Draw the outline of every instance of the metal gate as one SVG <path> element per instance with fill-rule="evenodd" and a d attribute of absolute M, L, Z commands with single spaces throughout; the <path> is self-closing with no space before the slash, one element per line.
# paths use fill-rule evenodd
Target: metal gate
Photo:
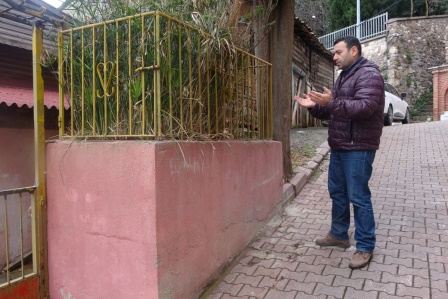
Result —
<path fill-rule="evenodd" d="M 42 29 L 37 22 L 33 27 L 33 73 L 34 107 L 34 132 L 35 184 L 31 186 L 7 190 L 0 190 L 0 200 L 3 222 L 0 226 L 3 230 L 1 244 L 6 249 L 5 260 L 6 265 L 1 269 L 0 282 L 0 299 L 29 298 L 48 298 L 48 282 L 46 236 L 46 201 L 45 178 L 45 146 L 44 123 L 44 96 L 43 81 L 41 73 L 40 60 L 42 52 Z M 26 250 L 24 234 L 25 228 L 23 212 L 29 213 L 31 230 L 31 250 Z M 12 260 L 10 253 L 13 247 L 11 240 L 15 241 L 14 248 L 16 252 Z"/>
<path fill-rule="evenodd" d="M 71 17 L 51 6 L 39 0 L 18 1 L 14 0 L 0 0 L 0 18 L 11 24 L 8 30 L 12 31 L 11 37 L 26 39 L 30 34 L 29 29 L 32 25 L 32 63 L 34 111 L 34 185 L 8 190 L 0 190 L 0 247 L 4 257 L 0 270 L 0 299 L 31 298 L 49 298 L 48 285 L 47 241 L 46 226 L 47 219 L 46 210 L 45 155 L 44 102 L 44 85 L 41 66 L 41 59 L 43 51 L 43 30 L 47 27 L 58 29 L 65 29 Z M 3 146 L 9 146 L 3 139 Z M 46 46 L 49 42 L 46 38 Z"/>

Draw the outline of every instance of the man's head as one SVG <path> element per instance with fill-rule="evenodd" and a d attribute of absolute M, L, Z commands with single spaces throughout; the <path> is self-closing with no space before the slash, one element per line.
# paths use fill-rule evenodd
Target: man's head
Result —
<path fill-rule="evenodd" d="M 350 36 L 346 36 L 338 39 L 334 42 L 334 53 L 333 60 L 340 70 L 344 70 L 351 66 L 362 54 L 361 49 L 361 45 L 359 41 L 356 37 Z"/>

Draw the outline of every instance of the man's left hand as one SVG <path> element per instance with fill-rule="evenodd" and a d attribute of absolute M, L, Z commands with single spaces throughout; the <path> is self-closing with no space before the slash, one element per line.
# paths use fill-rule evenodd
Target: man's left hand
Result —
<path fill-rule="evenodd" d="M 324 92 L 322 93 L 320 93 L 315 91 L 311 91 L 308 95 L 311 100 L 317 104 L 323 105 L 327 105 L 332 98 L 332 91 L 325 87 L 323 88 Z"/>

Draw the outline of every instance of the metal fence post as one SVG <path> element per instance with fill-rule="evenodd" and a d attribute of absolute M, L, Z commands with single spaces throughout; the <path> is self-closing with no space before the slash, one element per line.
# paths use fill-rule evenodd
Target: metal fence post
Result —
<path fill-rule="evenodd" d="M 33 72 L 34 117 L 35 163 L 35 185 L 37 188 L 32 206 L 34 219 L 33 224 L 33 230 L 36 236 L 33 240 L 33 258 L 35 258 L 35 263 L 33 263 L 34 271 L 39 275 L 39 288 L 40 298 L 48 298 L 48 286 L 47 249 L 45 245 L 47 240 L 46 227 L 47 218 L 46 209 L 45 155 L 45 139 L 44 116 L 44 85 L 41 66 L 41 59 L 43 44 L 43 26 L 37 22 L 33 27 L 32 50 Z M 63 109 L 64 105 L 59 108 Z"/>

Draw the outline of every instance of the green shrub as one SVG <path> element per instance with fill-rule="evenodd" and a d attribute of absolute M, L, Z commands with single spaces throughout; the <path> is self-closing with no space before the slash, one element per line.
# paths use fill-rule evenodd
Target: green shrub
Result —
<path fill-rule="evenodd" d="M 431 84 L 426 91 L 419 97 L 417 99 L 410 112 L 411 114 L 411 116 L 415 116 L 419 114 L 427 103 L 432 100 L 433 96 L 433 87 Z"/>
<path fill-rule="evenodd" d="M 413 60 L 412 53 L 409 49 L 406 53 L 406 59 L 409 64 L 412 64 Z"/>

